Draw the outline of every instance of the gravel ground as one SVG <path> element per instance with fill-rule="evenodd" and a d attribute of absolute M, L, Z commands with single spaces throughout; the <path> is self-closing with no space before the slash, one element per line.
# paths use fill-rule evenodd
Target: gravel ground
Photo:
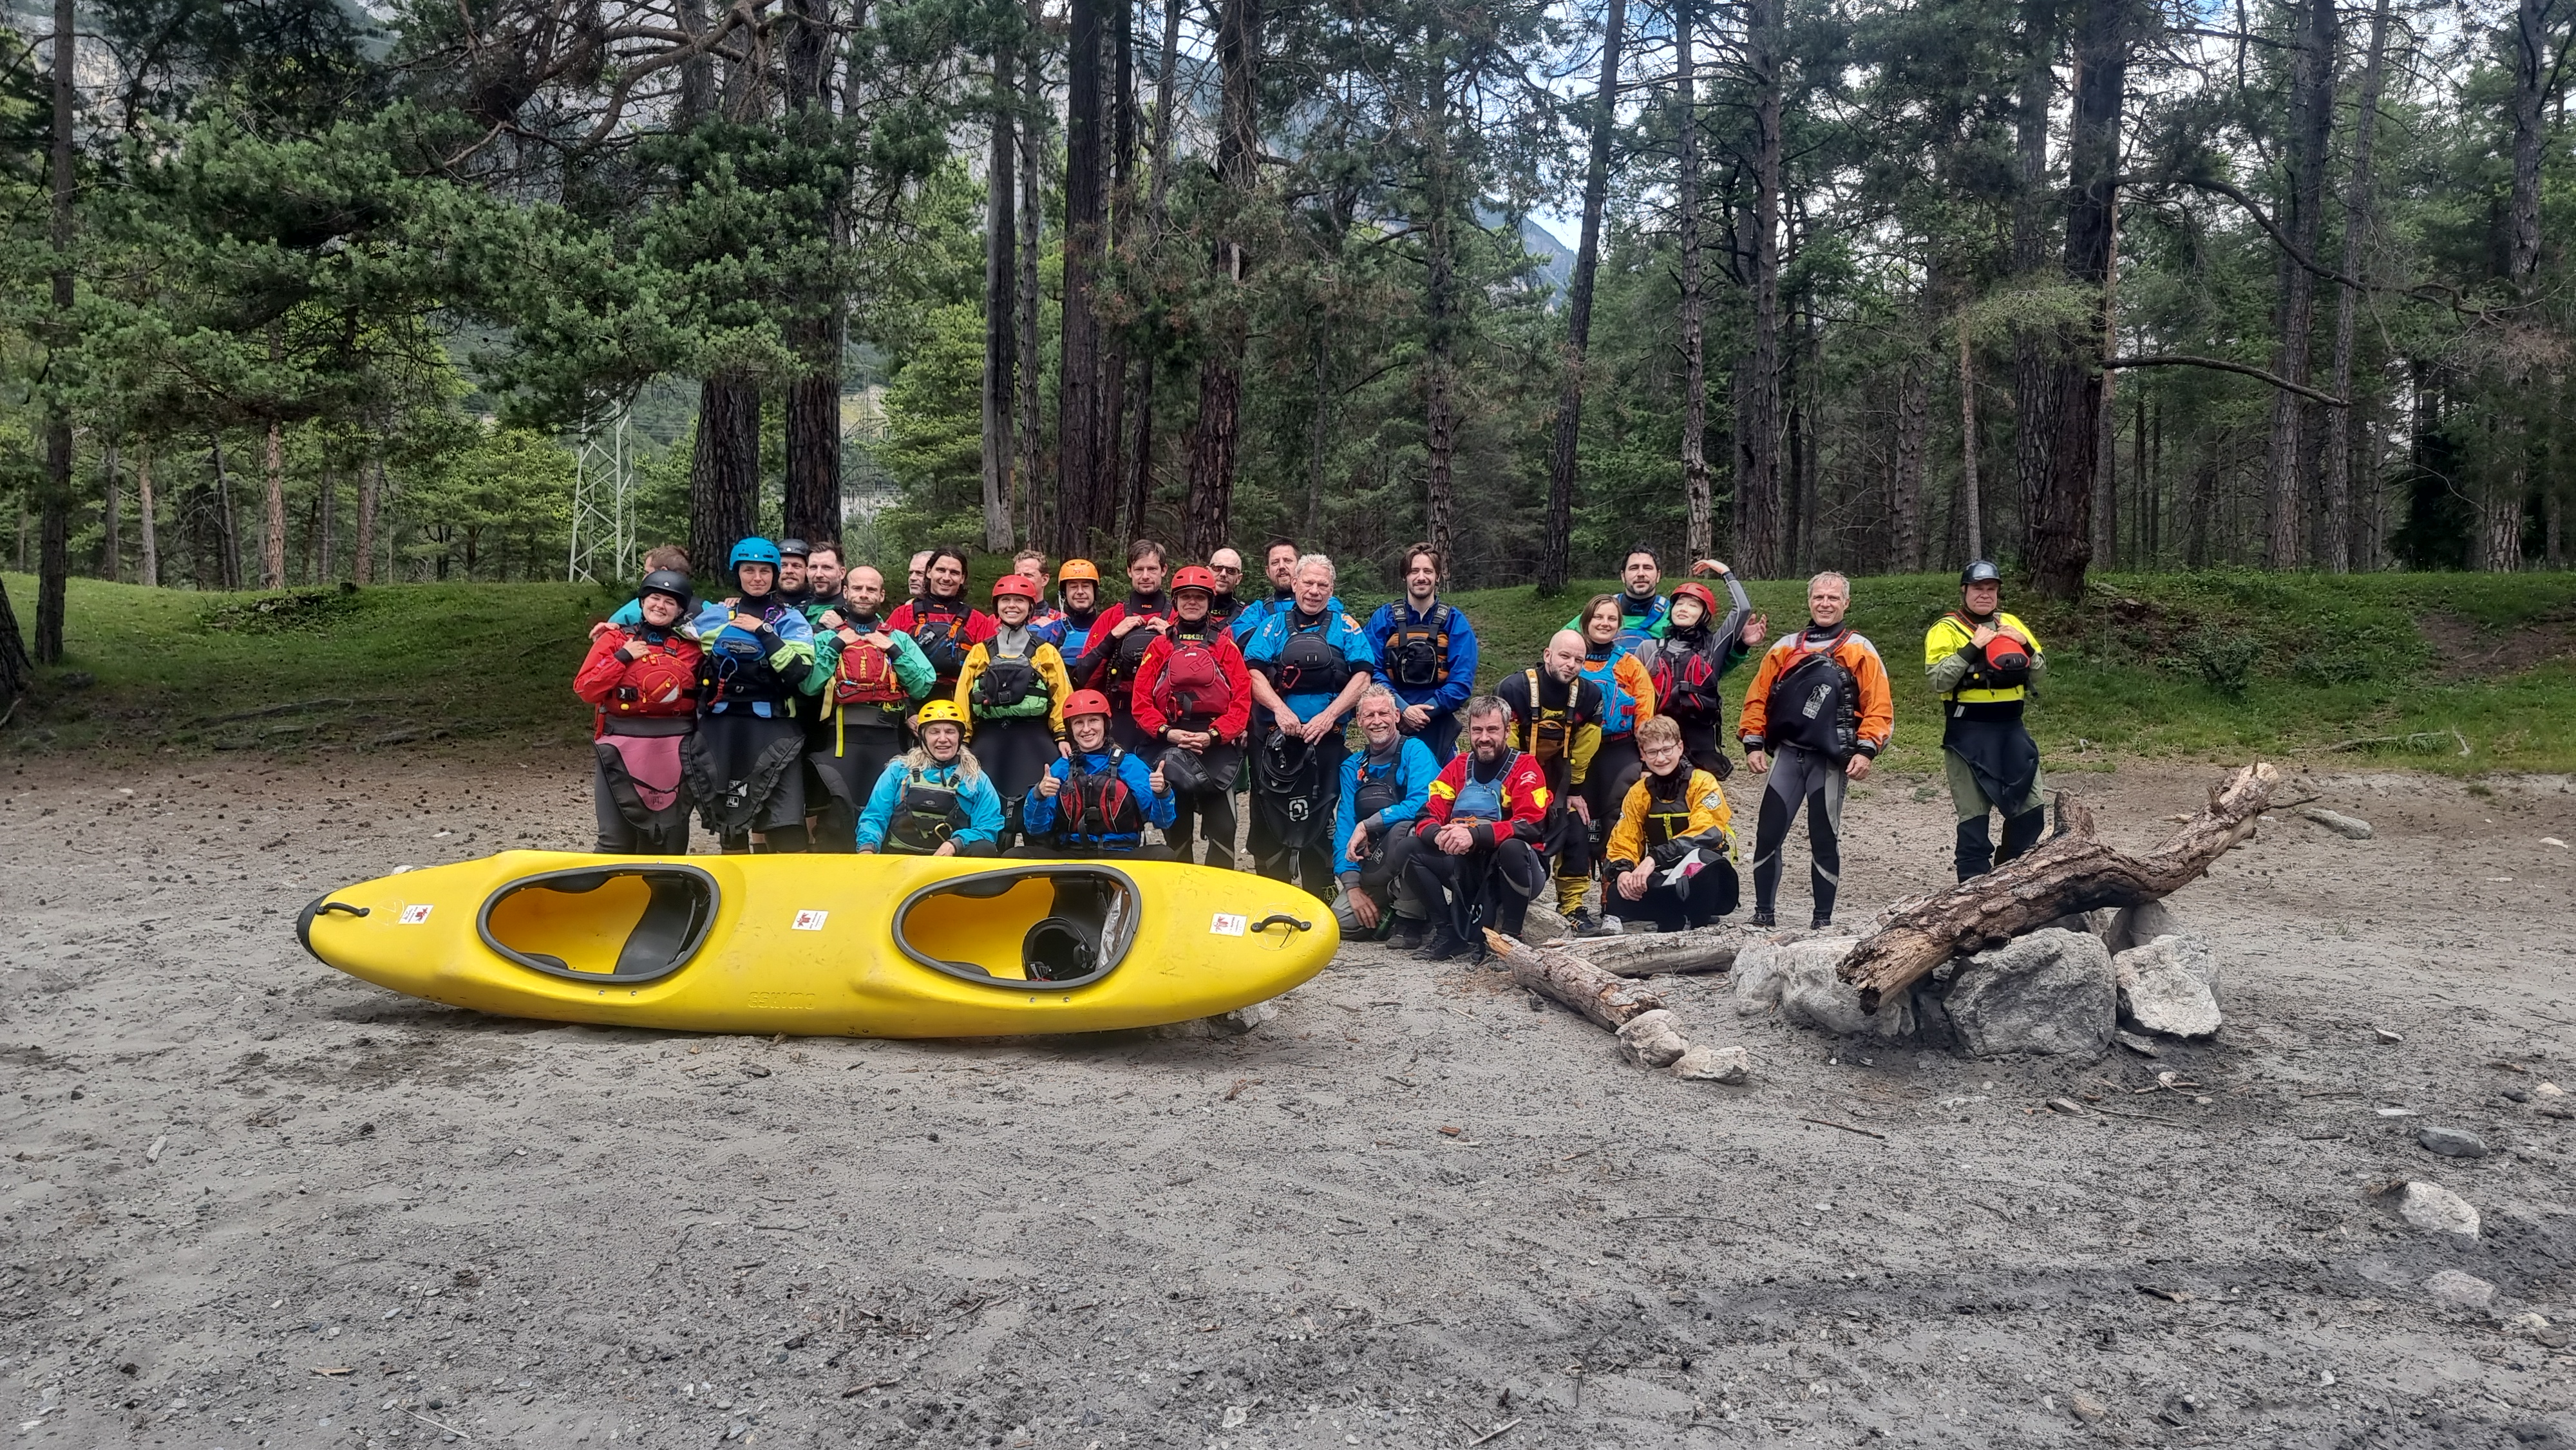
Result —
<path fill-rule="evenodd" d="M 1723 978 L 1676 980 L 1667 995 L 1694 1041 L 1748 1046 L 1762 1074 L 1749 1088 L 1695 1084 L 1621 1065 L 1608 1035 L 1482 971 L 1353 946 L 1253 1034 L 927 1043 L 691 1037 L 488 1019 L 401 998 L 320 967 L 293 943 L 296 908 L 345 881 L 520 844 L 587 844 L 586 754 L 415 754 L 24 764 L 0 779 L 0 1062 L 7 1075 L 0 1366 L 13 1445 L 648 1445 L 1698 1446 L 1768 1444 L 2576 1445 L 2576 1223 L 2563 1085 L 2576 1089 L 2575 870 L 2576 796 L 2566 781 L 2299 776 L 2291 787 L 2379 827 L 2357 843 L 2285 817 L 2172 903 L 2227 963 L 2222 1037 L 2149 1059 L 1976 1061 L 1738 1018 Z M 1881 778 L 1849 807 L 1847 920 L 1946 875 L 1950 824 L 1937 782 Z M 2059 779 L 2099 796 L 2107 835 L 2144 846 L 2221 772 L 2134 763 Z M 2379 1213 L 2371 1190 L 2405 1177 L 2447 1185 L 2484 1214 L 2482 1239 L 2438 1242 Z M 2470 1129 L 2494 1150 L 2478 1160 L 2437 1159 L 2414 1143 L 2426 1123 Z M 2445 1307 L 2424 1285 L 2447 1268 L 2494 1286 L 2487 1308 Z"/>

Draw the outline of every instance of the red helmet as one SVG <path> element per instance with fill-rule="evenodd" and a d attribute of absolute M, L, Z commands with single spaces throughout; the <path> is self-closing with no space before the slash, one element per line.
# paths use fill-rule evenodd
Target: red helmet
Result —
<path fill-rule="evenodd" d="M 1112 707 L 1106 695 L 1099 691 L 1086 689 L 1074 692 L 1066 701 L 1063 714 L 1068 721 L 1080 716 L 1089 715 L 1109 716 L 1112 712 Z"/>
<path fill-rule="evenodd" d="M 1175 593 L 1187 589 L 1201 590 L 1212 596 L 1219 591 L 1216 577 L 1209 568 L 1194 565 L 1182 567 L 1174 576 L 1168 589 Z"/>
<path fill-rule="evenodd" d="M 1038 584 L 1026 576 L 1015 572 L 1003 575 L 993 586 L 992 595 L 997 600 L 1003 597 L 1019 597 L 1034 603 L 1041 599 L 1042 593 Z"/>
<path fill-rule="evenodd" d="M 1696 582 L 1686 582 L 1675 587 L 1672 592 L 1672 599 L 1677 600 L 1686 595 L 1697 599 L 1702 604 L 1704 622 L 1713 623 L 1719 617 L 1714 592 L 1706 585 Z"/>

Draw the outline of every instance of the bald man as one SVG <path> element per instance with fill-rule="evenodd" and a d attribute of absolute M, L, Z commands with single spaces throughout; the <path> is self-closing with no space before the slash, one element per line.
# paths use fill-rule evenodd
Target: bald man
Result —
<path fill-rule="evenodd" d="M 1576 900 L 1592 872 L 1590 814 L 1581 792 L 1600 744 L 1604 701 L 1599 685 L 1581 677 L 1587 649 L 1583 636 L 1568 628 L 1552 636 L 1538 665 L 1501 679 L 1494 690 L 1513 715 L 1509 744 L 1539 760 L 1549 788 L 1547 849 L 1561 900 Z"/>

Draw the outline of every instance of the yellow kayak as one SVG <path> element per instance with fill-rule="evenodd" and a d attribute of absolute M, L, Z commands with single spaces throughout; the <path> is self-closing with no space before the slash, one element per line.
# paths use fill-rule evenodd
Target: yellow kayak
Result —
<path fill-rule="evenodd" d="M 304 947 L 325 964 L 408 995 L 502 1015 L 613 1025 L 753 1034 L 937 1037 L 1100 1031 L 1164 1024 L 1222 1013 L 1276 996 L 1316 975 L 1339 946 L 1332 912 L 1306 892 L 1253 874 L 1169 863 L 818 855 L 645 857 L 514 851 L 380 878 L 326 894 L 304 909 L 297 928 Z"/>

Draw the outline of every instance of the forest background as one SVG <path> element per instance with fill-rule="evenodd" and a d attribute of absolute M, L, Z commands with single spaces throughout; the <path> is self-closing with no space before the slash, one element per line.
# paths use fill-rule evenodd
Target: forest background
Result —
<path fill-rule="evenodd" d="M 1193 553 L 1282 531 L 1341 557 L 1353 589 L 1385 588 L 1405 541 L 1434 539 L 1460 585 L 1561 587 L 1643 540 L 1773 579 L 1825 566 L 1898 575 L 1998 555 L 2038 597 L 2077 600 L 2091 570 L 2561 568 L 2572 438 L 2567 64 L 2576 0 L 2233 0 L 1369 0 L 780 0 L 495 0 L 362 6 L 330 0 L 60 0 L 8 10 L 0 37 L 0 497 L 37 590 L 30 633 L 0 593 L 0 694 L 60 653 L 70 574 L 201 589 L 631 575 L 634 561 L 574 547 L 575 475 L 625 440 L 640 544 L 681 538 L 704 560 L 755 530 L 838 537 L 880 560 L 931 540 L 1122 559 L 1121 538 L 1152 534 Z"/>

